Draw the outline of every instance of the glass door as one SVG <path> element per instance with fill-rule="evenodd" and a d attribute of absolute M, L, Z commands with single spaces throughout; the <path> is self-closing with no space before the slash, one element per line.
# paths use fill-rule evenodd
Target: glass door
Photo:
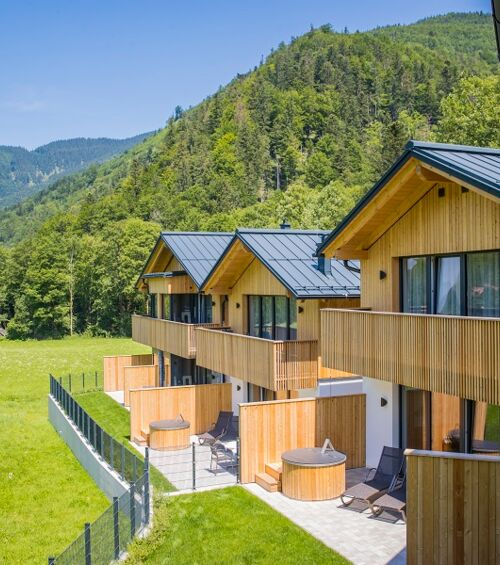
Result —
<path fill-rule="evenodd" d="M 464 306 L 462 298 L 462 258 L 459 256 L 444 256 L 436 258 L 436 276 L 435 305 L 435 314 L 448 315 L 459 315 L 464 314 Z"/>

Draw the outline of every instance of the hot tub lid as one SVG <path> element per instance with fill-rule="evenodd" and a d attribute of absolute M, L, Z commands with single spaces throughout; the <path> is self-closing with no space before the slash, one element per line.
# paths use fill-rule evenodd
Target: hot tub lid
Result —
<path fill-rule="evenodd" d="M 190 421 L 171 419 L 165 419 L 163 420 L 154 421 L 150 423 L 150 429 L 159 430 L 172 430 L 185 429 L 190 427 Z"/>
<path fill-rule="evenodd" d="M 324 450 L 320 447 L 316 447 L 312 448 L 300 448 L 287 451 L 282 454 L 282 461 L 295 465 L 305 467 L 322 467 L 338 465 L 344 463 L 346 460 L 346 455 L 338 451 L 329 449 Z"/>

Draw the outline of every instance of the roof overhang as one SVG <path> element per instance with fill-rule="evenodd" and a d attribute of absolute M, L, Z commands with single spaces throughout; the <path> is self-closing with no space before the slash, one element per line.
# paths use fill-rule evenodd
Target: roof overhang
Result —
<path fill-rule="evenodd" d="M 498 197 L 488 191 L 487 187 L 480 186 L 473 179 L 461 177 L 438 161 L 434 161 L 426 155 L 417 155 L 415 150 L 407 150 L 403 154 L 372 189 L 365 195 L 332 233 L 318 250 L 318 254 L 322 253 L 327 257 L 334 257 L 340 259 L 367 259 L 370 247 L 435 185 L 453 182 L 498 202 Z"/>

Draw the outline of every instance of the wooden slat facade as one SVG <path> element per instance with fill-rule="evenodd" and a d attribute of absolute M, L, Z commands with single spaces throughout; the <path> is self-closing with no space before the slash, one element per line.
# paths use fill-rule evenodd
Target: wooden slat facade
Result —
<path fill-rule="evenodd" d="M 154 318 L 148 316 L 132 315 L 132 338 L 134 341 L 148 345 L 156 349 L 186 358 L 196 358 L 196 336 L 195 329 L 199 327 L 212 328 L 220 328 L 220 325 L 215 323 L 199 324 L 189 324 Z"/>
<path fill-rule="evenodd" d="M 275 341 L 222 331 L 200 328 L 196 330 L 197 350 L 197 365 L 235 377 L 270 390 L 291 390 L 316 387 L 318 375 L 318 352 L 319 346 L 317 340 L 295 341 Z"/>
<path fill-rule="evenodd" d="M 245 404 L 240 405 L 239 426 L 240 430 L 241 478 L 242 483 L 254 482 L 256 473 L 264 472 L 266 463 L 280 462 L 282 453 L 287 450 L 296 448 L 321 446 L 326 438 L 330 438 L 335 448 L 347 455 L 346 468 L 353 468 L 365 466 L 365 395 L 353 395 L 324 398 L 309 398 Z"/>
<path fill-rule="evenodd" d="M 124 390 L 124 367 L 129 366 L 150 365 L 155 363 L 155 356 L 152 354 L 141 354 L 137 355 L 105 356 L 103 362 L 103 373 L 104 391 L 106 392 L 119 391 Z"/>
<path fill-rule="evenodd" d="M 175 419 L 180 415 L 191 424 L 191 434 L 205 433 L 217 419 L 220 411 L 228 411 L 232 410 L 231 393 L 231 384 L 213 384 L 130 390 L 130 407 L 131 439 L 141 437 L 141 430 L 148 430 L 150 422 L 161 419 Z"/>
<path fill-rule="evenodd" d="M 329 338 L 322 340 L 321 351 L 324 364 L 330 367 L 398 384 L 500 405 L 500 319 L 450 316 L 440 316 L 348 310 L 323 310 L 322 315 L 322 333 Z"/>
<path fill-rule="evenodd" d="M 412 450 L 407 450 L 408 489 L 407 494 L 407 561 L 409 565 L 426 565 L 432 563 L 441 565 L 468 564 L 500 564 L 500 457 Z"/>

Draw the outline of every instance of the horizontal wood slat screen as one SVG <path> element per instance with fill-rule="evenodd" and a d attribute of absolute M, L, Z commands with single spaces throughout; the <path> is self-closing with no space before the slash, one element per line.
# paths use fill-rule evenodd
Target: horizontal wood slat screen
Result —
<path fill-rule="evenodd" d="M 130 366 L 124 367 L 124 405 L 129 407 L 129 394 L 131 389 L 136 389 L 146 387 L 158 387 L 159 383 L 159 369 L 158 365 L 143 365 L 141 366 Z"/>
<path fill-rule="evenodd" d="M 148 430 L 150 422 L 161 419 L 176 419 L 180 414 L 191 423 L 191 434 L 205 433 L 217 419 L 220 411 L 232 411 L 231 390 L 231 383 L 224 384 L 215 384 L 171 387 L 130 390 L 130 405 L 131 439 L 141 436 L 141 430 Z"/>
<path fill-rule="evenodd" d="M 105 356 L 103 362 L 103 373 L 104 391 L 108 392 L 124 390 L 124 375 L 123 370 L 125 366 L 150 365 L 155 363 L 155 356 L 151 354 L 141 354 L 137 355 Z"/>
<path fill-rule="evenodd" d="M 335 448 L 347 454 L 346 469 L 365 466 L 365 395 L 353 395 L 327 398 L 312 398 L 241 404 L 239 420 L 240 432 L 241 478 L 242 483 L 254 482 L 256 473 L 264 472 L 266 463 L 281 463 L 281 455 L 284 451 L 295 448 L 321 446 L 326 438 L 330 438 Z"/>
<path fill-rule="evenodd" d="M 132 338 L 134 341 L 148 345 L 156 349 L 186 358 L 196 358 L 196 336 L 195 329 L 198 327 L 215 328 L 221 328 L 220 324 L 213 323 L 201 324 L 189 324 L 154 318 L 146 316 L 132 315 Z"/>
<path fill-rule="evenodd" d="M 197 365 L 235 377 L 270 390 L 291 390 L 316 387 L 318 376 L 318 354 L 319 346 L 317 340 L 295 341 L 273 341 L 235 333 L 202 329 L 197 329 Z"/>
<path fill-rule="evenodd" d="M 407 450 L 407 465 L 408 480 L 407 495 L 407 561 L 409 565 L 425 565 L 436 562 L 442 565 L 462 563 L 500 563 L 500 457 L 493 457 L 412 450 Z"/>
<path fill-rule="evenodd" d="M 321 355 L 325 366 L 399 384 L 496 404 L 500 404 L 500 319 L 426 315 L 342 310 L 323 310 L 321 315 L 322 323 L 322 334 Z"/>

